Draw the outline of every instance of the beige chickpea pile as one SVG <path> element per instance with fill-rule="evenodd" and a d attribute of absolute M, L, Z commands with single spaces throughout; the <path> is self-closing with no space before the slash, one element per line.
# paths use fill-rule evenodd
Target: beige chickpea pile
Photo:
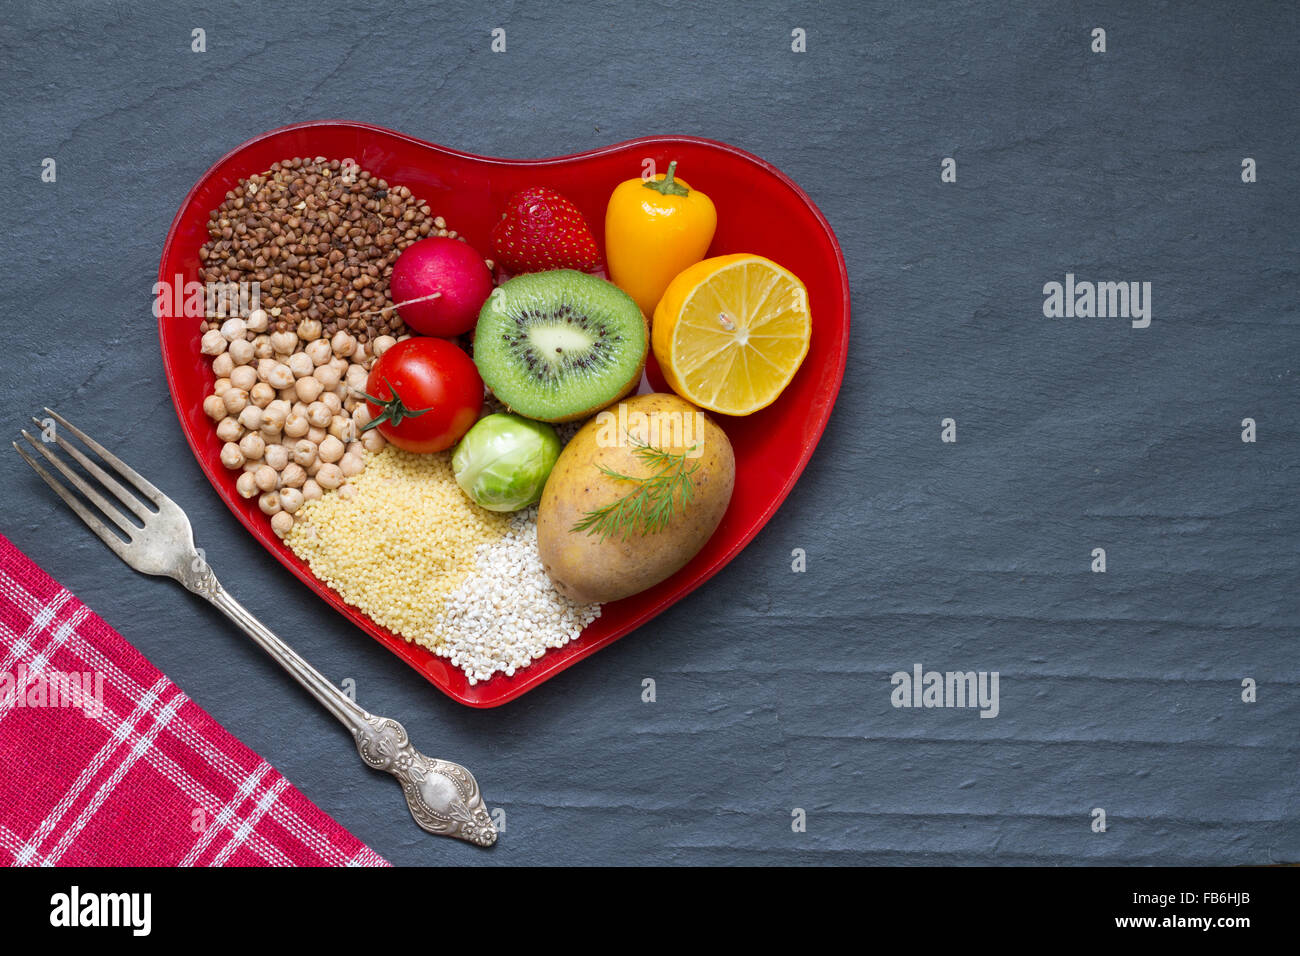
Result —
<path fill-rule="evenodd" d="M 387 442 L 377 430 L 362 431 L 370 419 L 366 403 L 356 395 L 365 388 L 369 368 L 397 339 L 382 335 L 367 345 L 342 329 L 326 340 L 319 320 L 302 320 L 295 331 L 268 332 L 270 317 L 261 309 L 252 311 L 246 319 L 232 318 L 202 335 L 201 351 L 211 357 L 216 383 L 202 407 L 216 425 L 216 433 L 223 442 L 221 461 L 228 469 L 241 471 L 236 483 L 237 492 L 246 499 L 255 498 L 277 534 L 283 538 L 294 525 L 294 517 L 307 502 L 320 499 L 325 491 L 337 490 L 345 499 L 354 492 L 350 483 L 364 468 L 363 451 L 379 452 Z"/>

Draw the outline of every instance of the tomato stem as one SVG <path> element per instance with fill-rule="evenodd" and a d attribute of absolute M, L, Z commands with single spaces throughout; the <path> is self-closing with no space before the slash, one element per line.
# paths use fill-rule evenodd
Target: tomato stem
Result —
<path fill-rule="evenodd" d="M 429 407 L 421 409 L 408 409 L 398 395 L 396 390 L 385 376 L 383 380 L 390 390 L 391 398 L 383 399 L 371 395 L 363 391 L 358 390 L 365 399 L 381 408 L 380 414 L 361 428 L 362 433 L 386 421 L 390 422 L 395 426 L 399 425 L 404 418 L 415 418 L 429 411 Z"/>

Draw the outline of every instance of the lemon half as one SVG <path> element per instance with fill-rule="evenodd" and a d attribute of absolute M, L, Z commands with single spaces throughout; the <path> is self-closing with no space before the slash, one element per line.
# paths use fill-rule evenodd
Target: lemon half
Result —
<path fill-rule="evenodd" d="M 735 254 L 706 259 L 682 271 L 668 286 L 655 311 L 651 337 L 653 351 L 670 387 L 689 402 L 718 413 L 735 416 L 749 415 L 771 404 L 792 380 L 809 350 L 811 325 L 806 286 L 792 273 L 768 258 L 751 254 Z"/>

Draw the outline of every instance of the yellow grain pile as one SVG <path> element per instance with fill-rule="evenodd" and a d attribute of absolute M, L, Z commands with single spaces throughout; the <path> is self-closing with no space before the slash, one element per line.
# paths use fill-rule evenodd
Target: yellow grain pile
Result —
<path fill-rule="evenodd" d="M 499 539 L 509 527 L 511 516 L 488 511 L 473 504 L 456 484 L 450 463 L 451 452 L 423 455 L 409 454 L 389 445 L 377 453 L 366 453 L 365 469 L 351 481 L 351 494 L 332 492 L 303 505 L 284 540 L 318 577 L 371 619 L 410 640 L 432 644 L 445 597 L 474 571 L 477 547 Z"/>

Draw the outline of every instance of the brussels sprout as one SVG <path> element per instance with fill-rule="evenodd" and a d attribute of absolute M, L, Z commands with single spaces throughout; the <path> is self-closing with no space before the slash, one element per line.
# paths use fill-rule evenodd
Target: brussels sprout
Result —
<path fill-rule="evenodd" d="M 498 413 L 485 416 L 465 434 L 453 453 L 452 465 L 456 481 L 469 497 L 480 506 L 496 512 L 516 511 L 538 502 L 548 477 L 561 451 L 561 445 L 554 428 L 549 425 L 512 414 Z"/>

